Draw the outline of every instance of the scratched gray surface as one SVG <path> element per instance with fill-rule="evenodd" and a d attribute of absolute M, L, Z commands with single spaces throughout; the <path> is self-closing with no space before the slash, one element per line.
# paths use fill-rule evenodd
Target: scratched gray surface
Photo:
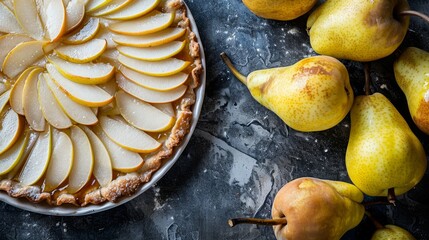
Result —
<path fill-rule="evenodd" d="M 31 213 L 0 203 L 0 239 L 160 239 L 177 240 L 220 239 L 275 239 L 270 227 L 240 226 L 232 229 L 227 226 L 226 220 L 231 217 L 244 216 L 269 217 L 273 197 L 281 186 L 292 179 L 304 176 L 349 181 L 344 167 L 344 157 L 349 131 L 349 117 L 331 130 L 315 133 L 301 133 L 287 128 L 280 119 L 253 100 L 245 87 L 228 72 L 218 56 L 221 51 L 226 51 L 244 74 L 256 69 L 289 65 L 305 57 L 315 55 L 311 49 L 305 29 L 305 16 L 296 21 L 286 22 L 269 21 L 257 18 L 246 9 L 239 0 L 188 0 L 187 3 L 196 18 L 206 51 L 208 72 L 206 97 L 199 124 L 185 152 L 168 174 L 153 188 L 129 203 L 106 212 L 84 217 L 51 217 Z M 413 232 L 417 239 L 429 240 L 429 177 L 427 173 L 421 184 L 400 199 L 396 207 L 373 207 L 368 209 L 384 223 L 395 223 Z M 390 98 L 404 116 L 410 120 L 402 94 L 393 80 L 392 57 L 373 64 L 372 76 L 374 80 L 372 90 L 380 91 Z M 401 48 L 413 45 L 429 51 L 429 27 L 419 20 L 413 18 L 407 39 Z M 361 93 L 363 77 L 361 64 L 345 62 L 350 72 L 351 80 L 356 93 Z M 367 239 L 374 227 L 365 219 L 357 228 L 349 232 L 343 239 Z M 423 1 L 410 1 L 413 8 L 429 13 L 429 3 Z M 429 138 L 413 128 L 429 152 Z"/>

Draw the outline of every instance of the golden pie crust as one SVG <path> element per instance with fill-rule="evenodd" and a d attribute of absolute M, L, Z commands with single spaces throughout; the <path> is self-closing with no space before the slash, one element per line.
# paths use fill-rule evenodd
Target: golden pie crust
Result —
<path fill-rule="evenodd" d="M 91 187 L 87 187 L 75 194 L 70 194 L 65 190 L 60 190 L 52 192 L 43 192 L 41 186 L 23 186 L 19 182 L 8 179 L 4 179 L 0 181 L 0 190 L 4 191 L 10 196 L 16 198 L 25 198 L 32 202 L 38 203 L 43 202 L 53 205 L 72 204 L 78 206 L 85 206 L 89 204 L 100 204 L 107 201 L 116 202 L 122 197 L 133 195 L 143 184 L 149 182 L 153 174 L 173 155 L 175 148 L 181 144 L 184 138 L 189 132 L 193 115 L 192 108 L 196 100 L 195 89 L 199 86 L 200 76 L 203 70 L 201 61 L 200 48 L 196 35 L 192 31 L 190 21 L 187 15 L 187 9 L 184 3 L 180 0 L 168 0 L 162 2 L 164 12 L 170 12 L 175 11 L 176 15 L 174 21 L 178 26 L 187 30 L 186 34 L 189 46 L 188 53 L 193 60 L 192 69 L 187 84 L 188 88 L 184 96 L 180 99 L 176 109 L 176 122 L 172 129 L 168 137 L 163 144 L 162 148 L 149 157 L 144 157 L 144 164 L 139 171 L 118 176 L 107 187 L 99 187 L 95 185 Z"/>

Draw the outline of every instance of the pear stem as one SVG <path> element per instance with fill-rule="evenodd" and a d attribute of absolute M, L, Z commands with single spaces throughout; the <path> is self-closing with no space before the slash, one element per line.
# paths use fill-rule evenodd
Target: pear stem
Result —
<path fill-rule="evenodd" d="M 367 211 L 365 213 L 370 220 L 372 221 L 375 226 L 377 230 L 386 228 L 379 222 Z"/>
<path fill-rule="evenodd" d="M 389 190 L 388 188 L 388 194 L 387 198 L 389 202 L 390 203 L 395 206 L 396 206 L 395 201 L 396 203 L 396 196 L 394 190 L 394 188 L 390 188 Z"/>
<path fill-rule="evenodd" d="M 370 83 L 371 79 L 370 72 L 370 63 L 364 63 L 365 82 L 365 93 L 367 96 L 370 95 Z"/>
<path fill-rule="evenodd" d="M 227 66 L 236 78 L 237 77 L 243 84 L 247 85 L 247 78 L 242 74 L 238 71 L 232 63 L 230 59 L 227 55 L 226 53 L 222 52 L 220 55 L 222 59 Z"/>
<path fill-rule="evenodd" d="M 287 219 L 285 218 L 268 219 L 250 218 L 236 218 L 234 219 L 229 219 L 228 222 L 229 226 L 232 227 L 233 227 L 239 224 L 248 224 L 267 225 L 271 226 L 278 225 L 286 225 L 287 223 Z"/>
<path fill-rule="evenodd" d="M 419 17 L 425 21 L 429 24 L 429 16 L 417 11 L 411 10 L 405 10 L 400 12 L 400 15 L 404 15 L 415 16 Z"/>

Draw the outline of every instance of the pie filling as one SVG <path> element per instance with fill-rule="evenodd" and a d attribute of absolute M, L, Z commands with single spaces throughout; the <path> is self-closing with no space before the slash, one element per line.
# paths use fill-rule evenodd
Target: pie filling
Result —
<path fill-rule="evenodd" d="M 46 202 L 52 205 L 72 204 L 78 206 L 116 201 L 122 197 L 134 194 L 173 154 L 175 147 L 179 146 L 190 129 L 192 117 L 192 107 L 195 102 L 195 89 L 198 85 L 202 67 L 198 42 L 191 28 L 184 3 L 180 0 L 144 0 L 140 1 L 76 0 L 13 0 L 0 2 L 0 18 L 8 20 L 0 22 L 0 65 L 1 69 L 0 96 L 0 189 L 17 198 L 23 197 L 33 202 Z"/>

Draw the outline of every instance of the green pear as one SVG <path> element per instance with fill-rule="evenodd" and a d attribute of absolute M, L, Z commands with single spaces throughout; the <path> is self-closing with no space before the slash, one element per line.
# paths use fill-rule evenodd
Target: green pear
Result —
<path fill-rule="evenodd" d="M 398 84 L 406 96 L 410 113 L 414 122 L 417 126 L 421 130 L 427 134 L 429 134 L 429 52 L 417 48 L 411 47 L 406 49 L 404 53 L 394 62 L 394 69 L 395 77 Z"/>
<path fill-rule="evenodd" d="M 316 56 L 307 58 L 300 61 L 291 66 L 261 70 L 252 72 L 247 78 L 240 74 L 233 66 L 226 54 L 222 53 L 221 56 L 231 70 L 234 75 L 246 85 L 255 99 L 260 103 L 278 115 L 287 125 L 296 130 L 305 132 L 326 130 L 338 124 L 348 113 L 352 105 L 354 97 L 350 84 L 348 72 L 344 65 L 336 59 L 328 56 Z"/>
<path fill-rule="evenodd" d="M 346 163 L 347 171 L 351 180 L 361 191 L 370 196 L 388 196 L 389 190 L 398 195 L 405 193 L 416 185 L 421 179 L 426 171 L 427 163 L 425 152 L 422 145 L 417 137 L 413 133 L 404 119 L 389 100 L 383 95 L 379 93 L 366 96 L 360 96 L 356 98 L 351 111 L 351 128 L 350 137 L 346 153 Z"/>
<path fill-rule="evenodd" d="M 275 235 L 277 239 L 295 240 L 300 239 L 337 240 L 341 238 L 347 231 L 357 226 L 361 221 L 364 215 L 365 209 L 361 203 L 364 197 L 361 191 L 353 185 L 345 182 L 330 181 L 312 178 L 299 178 L 288 183 L 280 189 L 274 200 L 272 210 L 272 219 L 287 218 L 287 224 L 274 226 Z"/>
<path fill-rule="evenodd" d="M 373 235 L 371 239 L 372 240 L 416 240 L 409 232 L 404 229 L 394 225 L 387 225 L 383 228 L 377 229 L 375 233 Z"/>
<path fill-rule="evenodd" d="M 408 10 L 409 6 L 406 0 L 331 0 L 326 1 L 313 12 L 308 19 L 307 24 L 309 31 L 311 46 L 317 53 L 331 56 L 342 59 L 346 59 L 358 61 L 373 61 L 387 56 L 397 49 L 402 42 L 408 29 L 409 23 L 409 17 L 400 14 L 402 12 Z"/>
<path fill-rule="evenodd" d="M 309 11 L 317 2 L 317 0 L 242 0 L 246 7 L 256 15 L 263 18 L 285 21 L 295 19 L 303 15 Z"/>

